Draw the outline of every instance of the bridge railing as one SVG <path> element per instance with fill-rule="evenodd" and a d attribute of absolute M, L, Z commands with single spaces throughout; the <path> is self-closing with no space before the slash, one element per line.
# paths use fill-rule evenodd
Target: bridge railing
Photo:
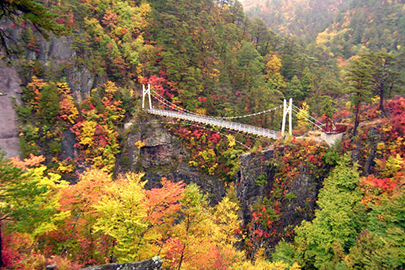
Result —
<path fill-rule="evenodd" d="M 216 118 L 202 116 L 165 110 L 155 109 L 147 109 L 146 111 L 152 114 L 181 119 L 206 124 L 212 125 L 248 133 L 260 136 L 276 139 L 279 137 L 277 132 L 272 130 L 262 128 L 245 124 L 228 121 L 215 119 Z"/>

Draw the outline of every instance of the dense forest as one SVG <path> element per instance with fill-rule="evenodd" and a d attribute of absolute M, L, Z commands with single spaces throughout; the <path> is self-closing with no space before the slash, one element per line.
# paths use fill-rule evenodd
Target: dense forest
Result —
<path fill-rule="evenodd" d="M 372 1 L 342 0 L 338 1 L 296 0 L 283 1 L 273 0 L 266 1 L 244 0 L 244 4 L 248 15 L 254 18 L 260 18 L 275 32 L 283 36 L 297 36 L 309 43 L 315 43 L 320 47 L 326 47 L 336 57 L 347 59 L 366 49 L 388 52 L 399 52 L 403 46 L 403 40 L 405 19 L 403 15 L 404 1 Z"/>
<path fill-rule="evenodd" d="M 405 3 L 399 0 L 373 1 L 268 0 L 263 2 L 228 0 L 146 0 L 6 0 L 1 2 L 0 44 L 2 66 L 13 67 L 21 79 L 22 95 L 10 99 L 17 114 L 21 157 L 8 158 L 0 153 L 0 269 L 41 269 L 50 264 L 57 264 L 57 269 L 75 269 L 102 264 L 142 261 L 159 255 L 163 260 L 163 269 L 399 269 L 405 268 L 405 140 L 404 55 Z M 159 120 L 141 110 L 143 84 L 150 84 L 161 102 L 154 101 L 154 107 L 175 110 L 180 108 L 203 115 L 229 117 L 252 114 L 280 106 L 284 99 L 293 98 L 299 114 L 293 116 L 293 136 L 272 140 L 181 121 Z M 158 123 L 179 143 L 179 159 L 207 179 L 213 179 L 226 190 L 216 200 L 200 185 L 171 179 L 167 176 L 181 166 L 171 159 L 165 166 L 146 165 L 142 160 L 153 143 L 146 133 L 155 131 L 154 137 L 162 136 Z M 328 118 L 347 127 L 342 139 L 330 146 L 316 138 L 316 128 L 302 116 L 309 115 L 324 123 Z M 243 165 L 239 157 L 244 153 L 257 168 L 252 186 L 259 194 L 246 200 L 241 197 Z M 282 116 L 280 110 L 236 121 L 280 131 Z M 159 173 L 159 181 L 145 177 L 149 173 Z M 265 156 L 263 150 L 271 151 L 271 156 Z"/>

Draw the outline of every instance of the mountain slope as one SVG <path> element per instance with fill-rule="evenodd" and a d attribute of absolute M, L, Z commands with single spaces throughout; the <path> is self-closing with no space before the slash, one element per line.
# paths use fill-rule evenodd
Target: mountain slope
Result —
<path fill-rule="evenodd" d="M 308 40 L 312 40 L 330 24 L 332 23 L 335 16 L 338 12 L 349 0 L 341 0 L 337 1 L 329 0 L 289 0 L 285 1 L 275 0 L 268 0 L 263 2 L 258 0 L 246 0 L 243 2 L 247 15 L 254 18 L 258 17 L 263 18 L 267 25 L 276 32 L 284 36 L 297 36 Z"/>
<path fill-rule="evenodd" d="M 374 51 L 399 52 L 404 45 L 405 30 L 404 1 L 378 1 L 374 0 L 368 1 L 347 0 L 335 1 L 307 0 L 291 0 L 285 1 L 269 0 L 264 3 L 256 0 L 245 0 L 244 5 L 248 15 L 253 18 L 262 17 L 266 24 L 276 32 L 284 36 L 297 36 L 309 42 L 315 42 L 319 46 L 326 48 L 335 55 L 347 59 L 366 49 Z"/>

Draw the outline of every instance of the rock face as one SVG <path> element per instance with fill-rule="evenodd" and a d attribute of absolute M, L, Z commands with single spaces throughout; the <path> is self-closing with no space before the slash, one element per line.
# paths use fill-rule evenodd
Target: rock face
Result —
<path fill-rule="evenodd" d="M 13 103 L 19 101 L 22 91 L 20 86 L 21 80 L 15 68 L 13 67 L 6 67 L 0 62 L 0 145 L 1 151 L 6 151 L 6 158 L 15 157 L 20 155 L 19 148 L 19 134 L 17 124 L 17 117 L 15 109 L 13 107 Z"/>
<path fill-rule="evenodd" d="M 104 79 L 94 75 L 82 65 L 78 65 L 75 60 L 76 56 L 76 51 L 72 49 L 73 37 L 57 37 L 50 33 L 50 40 L 47 41 L 39 35 L 37 50 L 35 51 L 26 48 L 24 59 L 30 65 L 33 63 L 39 63 L 48 74 L 51 77 L 58 80 L 64 76 L 72 91 L 73 96 L 77 102 L 80 102 L 89 94 L 91 90 L 104 83 Z M 13 102 L 19 102 L 23 91 L 21 86 L 24 76 L 32 76 L 28 74 L 20 74 L 16 71 L 20 69 L 23 61 L 14 60 L 13 67 L 5 67 L 3 63 L 0 63 L 0 149 L 6 152 L 6 157 L 20 156 L 20 151 L 16 112 L 13 106 Z M 22 29 L 12 29 L 14 40 L 21 41 L 22 33 Z M 4 27 L 10 27 L 10 25 L 4 25 Z"/>
<path fill-rule="evenodd" d="M 96 88 L 102 85 L 106 82 L 105 78 L 100 77 L 91 73 L 86 67 L 82 66 L 78 67 L 71 67 L 64 72 L 64 75 L 69 86 L 71 88 L 74 99 L 80 104 L 86 97 L 90 95 L 91 90 Z"/>
<path fill-rule="evenodd" d="M 172 136 L 162 124 L 156 121 L 152 120 L 145 123 L 134 123 L 131 125 L 127 124 L 127 130 L 126 147 L 122 156 L 119 162 L 119 171 L 131 170 L 132 171 L 142 171 L 146 172 L 144 179 L 148 180 L 146 187 L 147 189 L 159 187 L 161 178 L 165 177 L 170 180 L 175 182 L 182 181 L 186 183 L 196 183 L 205 192 L 209 194 L 211 203 L 216 203 L 221 200 L 225 193 L 225 187 L 215 176 L 205 175 L 201 174 L 196 168 L 189 167 L 186 161 L 188 155 L 181 143 L 176 137 Z"/>
<path fill-rule="evenodd" d="M 236 194 L 240 201 L 242 207 L 243 225 L 247 225 L 250 221 L 252 216 L 252 206 L 260 199 L 264 197 L 270 198 L 270 193 L 274 185 L 274 177 L 276 168 L 272 161 L 274 151 L 270 149 L 261 152 L 244 154 L 240 156 L 241 168 L 240 175 L 236 183 Z M 292 228 L 302 222 L 302 220 L 312 220 L 315 207 L 315 200 L 324 178 L 312 175 L 308 172 L 302 171 L 297 178 L 293 180 L 287 194 L 281 197 L 279 201 L 281 210 L 278 224 L 274 227 L 277 231 L 277 235 L 266 240 L 267 248 L 273 248 L 278 241 L 282 238 L 285 233 L 285 228 Z M 262 174 L 266 175 L 267 182 L 258 186 L 257 180 Z M 294 193 L 296 198 L 290 199 L 285 198 L 288 193 Z"/>
<path fill-rule="evenodd" d="M 241 163 L 240 177 L 238 177 L 236 184 L 236 194 L 240 201 L 242 206 L 243 220 L 246 221 L 250 218 L 251 212 L 251 206 L 258 200 L 262 197 L 269 193 L 268 187 L 270 187 L 272 183 L 272 179 L 274 175 L 274 170 L 270 167 L 262 164 L 261 160 L 270 160 L 273 156 L 273 150 L 266 150 L 255 154 L 249 153 L 240 156 L 240 165 Z M 255 181 L 263 172 L 267 173 L 268 179 L 268 183 L 262 187 L 256 185 Z"/>
<path fill-rule="evenodd" d="M 131 165 L 131 169 L 141 168 L 147 171 L 157 167 L 162 167 L 175 165 L 182 161 L 187 155 L 180 142 L 174 137 L 159 123 L 155 120 L 145 123 L 140 123 L 136 124 L 132 127 L 127 139 L 128 158 L 129 158 Z M 144 144 L 142 145 L 135 145 L 139 142 Z"/>
<path fill-rule="evenodd" d="M 82 269 L 83 270 L 157 270 L 161 269 L 161 267 L 163 263 L 162 259 L 160 257 L 156 256 L 151 259 L 140 262 L 129 263 L 119 264 L 109 264 L 100 266 L 90 267 Z"/>
<path fill-rule="evenodd" d="M 38 61 L 44 65 L 45 69 L 49 69 L 57 76 L 66 78 L 66 81 L 71 89 L 74 98 L 79 104 L 88 94 L 89 96 L 91 90 L 104 83 L 104 79 L 91 73 L 83 64 L 77 64 L 76 57 L 77 59 L 76 51 L 72 48 L 73 42 L 73 37 L 57 37 L 51 33 L 49 42 L 40 36 L 39 39 L 38 46 L 39 52 L 27 50 L 26 55 L 26 59 L 29 61 Z"/>

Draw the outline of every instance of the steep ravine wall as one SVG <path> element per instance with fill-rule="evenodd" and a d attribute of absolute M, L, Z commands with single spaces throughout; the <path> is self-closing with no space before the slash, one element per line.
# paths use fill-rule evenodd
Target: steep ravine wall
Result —
<path fill-rule="evenodd" d="M 17 124 L 17 116 L 14 108 L 13 107 L 13 103 L 19 101 L 22 91 L 20 86 L 21 80 L 15 68 L 13 67 L 7 67 L 0 61 L 0 130 L 0 150 L 5 152 L 7 158 L 15 157 L 20 155 L 19 146 L 19 134 Z"/>
<path fill-rule="evenodd" d="M 0 62 L 0 103 L 0 150 L 6 152 L 6 157 L 15 157 L 21 154 L 19 150 L 20 146 L 16 112 L 14 108 L 14 103 L 19 103 L 23 92 L 21 85 L 24 84 L 24 78 L 33 74 L 30 71 L 27 75 L 25 68 L 27 66 L 39 65 L 48 75 L 55 79 L 65 78 L 71 89 L 74 98 L 79 103 L 89 94 L 91 90 L 104 83 L 105 79 L 93 74 L 83 65 L 77 64 L 75 51 L 72 47 L 73 37 L 57 37 L 50 33 L 50 40 L 47 41 L 38 35 L 38 45 L 35 51 L 25 48 L 25 53 L 23 57 L 18 59 L 12 59 L 11 66 L 6 66 L 4 62 Z M 13 38 L 18 41 L 21 41 L 22 29 L 13 29 Z M 71 147 L 65 146 L 70 149 Z"/>
<path fill-rule="evenodd" d="M 248 153 L 240 156 L 240 174 L 236 183 L 236 194 L 240 201 L 242 209 L 243 225 L 246 228 L 251 221 L 254 204 L 264 197 L 271 198 L 270 194 L 274 186 L 274 177 L 276 170 L 276 164 L 272 164 L 275 150 L 269 149 L 260 152 L 252 153 Z M 278 199 L 281 211 L 278 222 L 275 224 L 276 234 L 264 241 L 264 246 L 268 249 L 273 249 L 276 243 L 283 238 L 287 239 L 286 234 L 286 228 L 291 229 L 298 225 L 304 220 L 309 220 L 313 218 L 316 198 L 324 178 L 316 176 L 305 171 L 301 171 L 298 177 L 293 180 L 287 193 L 293 193 L 297 197 L 293 199 L 286 199 L 285 195 Z M 263 172 L 267 175 L 267 183 L 259 186 L 256 181 Z"/>
<path fill-rule="evenodd" d="M 75 50 L 73 48 L 73 37 L 68 36 L 64 37 L 57 37 L 50 33 L 50 40 L 46 41 L 43 37 L 39 36 L 38 47 L 37 51 L 26 49 L 26 60 L 29 62 L 39 61 L 43 66 L 45 71 L 46 72 L 56 79 L 65 78 L 71 89 L 74 99 L 79 103 L 89 95 L 91 90 L 101 85 L 105 82 L 105 78 L 102 78 L 94 74 L 78 61 L 78 57 Z M 18 67 L 18 62 L 15 63 Z"/>
<path fill-rule="evenodd" d="M 145 172 L 144 179 L 148 180 L 145 188 L 149 188 L 159 187 L 161 178 L 165 177 L 171 181 L 177 182 L 182 181 L 186 183 L 196 183 L 209 197 L 210 202 L 215 204 L 221 200 L 225 194 L 225 185 L 214 176 L 202 174 L 198 169 L 188 165 L 187 158 L 188 153 L 177 137 L 171 135 L 163 125 L 154 119 L 143 123 L 135 122 L 126 125 L 125 146 L 120 157 L 118 158 L 117 167 L 117 173 L 128 171 Z M 143 146 L 139 148 L 136 144 L 139 141 L 144 142 Z"/>

